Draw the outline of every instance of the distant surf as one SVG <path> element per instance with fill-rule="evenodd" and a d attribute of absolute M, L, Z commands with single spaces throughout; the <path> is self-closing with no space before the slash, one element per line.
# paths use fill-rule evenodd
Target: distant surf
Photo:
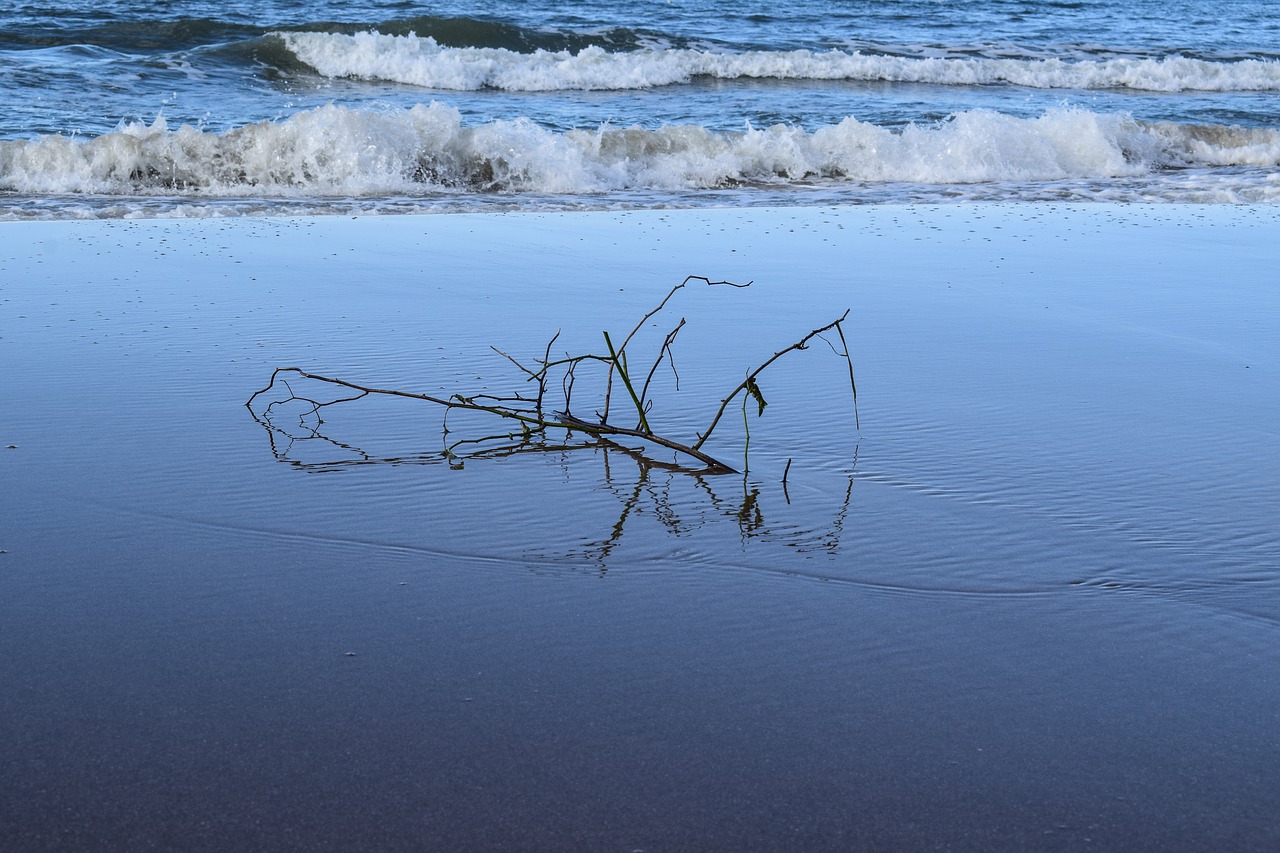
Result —
<path fill-rule="evenodd" d="M 595 44 L 577 50 L 518 52 L 504 48 L 444 46 L 432 37 L 376 33 L 283 32 L 275 34 L 298 60 L 324 76 L 399 83 L 444 90 L 473 91 L 485 88 L 532 92 L 568 90 L 630 90 L 687 83 L 700 76 L 722 79 L 844 80 L 922 83 L 963 86 L 1009 84 L 1040 89 L 1124 89 L 1166 92 L 1207 91 L 1280 91 L 1280 61 L 1248 59 L 1225 62 L 1179 56 L 1087 59 L 882 55 L 855 51 L 761 51 L 723 52 L 686 48 L 643 48 L 613 52 Z"/>
<path fill-rule="evenodd" d="M 8 4 L 0 12 L 0 218 L 507 210 L 758 205 L 1019 201 L 1250 203 L 1280 201 L 1280 22 L 1270 0 L 1245 0 L 1222 8 L 1157 0 L 970 4 L 915 0 L 886 3 L 608 3 L 598 0 L 433 5 L 430 15 L 414 4 L 363 0 L 113 1 L 71 0 L 60 13 L 39 4 Z"/>

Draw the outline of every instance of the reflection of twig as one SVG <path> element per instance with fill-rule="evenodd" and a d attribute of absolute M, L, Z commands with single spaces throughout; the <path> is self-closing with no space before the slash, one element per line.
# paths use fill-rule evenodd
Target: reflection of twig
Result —
<path fill-rule="evenodd" d="M 653 476 L 659 469 L 648 458 L 632 449 L 610 444 L 605 453 L 607 459 L 615 451 L 624 451 L 638 466 L 635 479 L 622 488 L 614 488 L 614 479 L 619 475 L 616 466 L 605 465 L 607 490 L 619 500 L 619 514 L 606 537 L 584 543 L 583 550 L 576 553 L 597 563 L 602 573 L 606 570 L 608 559 L 618 547 L 629 524 L 647 511 L 670 535 L 680 536 L 704 524 L 705 520 L 693 523 L 683 520 L 676 512 L 677 503 L 671 491 L 677 483 L 692 483 L 708 500 L 715 516 L 733 520 L 743 545 L 752 540 L 780 540 L 801 552 L 818 550 L 833 554 L 838 552 L 852 496 L 852 475 L 843 491 L 842 499 L 829 523 L 812 528 L 798 529 L 769 524 L 765 508 L 766 496 L 758 485 L 743 481 L 741 501 L 729 501 L 717 495 L 711 481 L 695 474 L 680 476 L 672 472 L 669 477 L 660 479 Z"/>
<path fill-rule="evenodd" d="M 707 523 L 705 513 L 700 519 L 697 504 L 676 499 L 675 487 L 687 483 L 713 510 L 712 516 L 733 520 L 742 540 L 781 538 L 803 551 L 815 547 L 834 553 L 838 548 L 851 497 L 852 476 L 836 514 L 828 524 L 816 530 L 794 530 L 769 526 L 765 511 L 765 498 L 758 486 L 743 481 L 742 501 L 726 500 L 716 493 L 709 475 L 719 474 L 717 469 L 693 467 L 673 461 L 654 458 L 641 447 L 628 446 L 608 437 L 582 434 L 582 439 L 551 442 L 538 432 L 502 434 L 459 440 L 435 452 L 377 457 L 360 448 L 325 435 L 318 426 L 299 421 L 298 427 L 287 428 L 255 414 L 267 435 L 274 456 L 281 461 L 304 471 L 327 472 L 372 465 L 445 465 L 459 469 L 469 460 L 508 458 L 528 454 L 543 456 L 592 449 L 600 452 L 605 487 L 619 502 L 618 515 L 603 538 L 585 542 L 576 555 L 590 559 L 604 575 L 609 559 L 621 545 L 627 528 L 646 512 L 671 536 L 682 536 Z M 340 451 L 349 458 L 306 462 L 289 454 L 301 444 L 314 442 Z M 327 403 L 311 399 L 306 402 L 308 417 L 313 403 L 322 409 Z M 630 460 L 635 466 L 634 473 L 627 464 L 619 471 L 618 459 Z M 782 493 L 790 505 L 784 480 Z"/>
<path fill-rule="evenodd" d="M 628 519 L 638 506 L 648 474 L 647 470 L 642 465 L 640 474 L 635 483 L 631 494 L 622 500 L 622 508 L 619 518 L 614 524 L 607 538 L 601 542 L 588 547 L 598 549 L 598 557 L 602 564 L 620 542 Z"/>
<path fill-rule="evenodd" d="M 436 452 L 393 456 L 374 457 L 359 447 L 336 440 L 320 432 L 318 428 L 299 423 L 300 436 L 274 422 L 269 412 L 261 416 L 255 413 L 255 420 L 265 429 L 272 454 L 277 459 L 299 469 L 313 471 L 329 471 L 352 466 L 413 464 L 420 465 L 447 463 L 452 467 L 461 468 L 465 459 L 498 459 L 524 454 L 544 454 L 598 447 L 597 441 L 568 442 L 559 444 L 548 442 L 538 434 L 500 434 L 477 438 L 463 439 Z M 357 458 L 332 459 L 316 462 L 309 462 L 290 456 L 296 445 L 306 442 L 315 442 L 344 451 Z M 460 454 L 455 450 L 463 445 L 477 445 L 476 449 Z"/>
<path fill-rule="evenodd" d="M 365 464 L 373 460 L 361 449 L 335 440 L 320 433 L 318 427 L 308 427 L 302 421 L 303 415 L 299 420 L 299 428 L 310 435 L 294 435 L 281 428 L 276 426 L 266 419 L 256 418 L 266 431 L 271 452 L 277 459 L 296 465 L 301 465 L 295 460 L 288 458 L 290 452 L 296 443 L 314 441 L 331 446 L 355 455 L 357 459 L 345 460 L 345 464 Z M 281 437 L 286 443 L 282 450 L 276 436 Z"/>
<path fill-rule="evenodd" d="M 851 500 L 854 479 L 851 473 L 848 479 L 845 495 L 841 507 L 832 522 L 832 535 L 829 542 L 829 546 L 833 550 L 838 547 L 844 526 L 844 522 L 847 516 Z"/>
<path fill-rule="evenodd" d="M 853 456 L 850 466 L 844 498 L 840 507 L 833 519 L 831 525 L 831 534 L 824 544 L 826 549 L 833 553 L 838 549 L 851 502 L 852 491 L 858 455 L 859 446 L 855 445 Z"/>
<path fill-rule="evenodd" d="M 744 537 L 748 538 L 761 529 L 764 525 L 763 513 L 759 505 L 759 488 L 753 487 L 747 492 L 747 485 L 744 478 L 744 495 L 742 504 L 737 514 L 738 525 Z"/>

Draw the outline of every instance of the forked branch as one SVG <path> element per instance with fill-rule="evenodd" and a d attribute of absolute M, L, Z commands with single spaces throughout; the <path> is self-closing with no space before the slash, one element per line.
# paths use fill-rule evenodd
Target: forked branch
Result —
<path fill-rule="evenodd" d="M 590 436 L 595 442 L 631 437 L 669 449 L 700 462 L 706 467 L 701 473 L 734 473 L 734 469 L 702 450 L 730 403 L 743 394 L 756 401 L 762 415 L 766 403 L 757 381 L 761 374 L 785 354 L 807 348 L 811 340 L 835 328 L 844 350 L 835 352 L 848 363 L 857 429 L 856 392 L 851 358 L 842 325 L 849 316 L 849 310 L 835 320 L 811 331 L 794 344 L 778 351 L 752 371 L 723 399 L 706 429 L 696 435 L 696 441 L 686 442 L 655 433 L 649 416 L 653 403 L 648 394 L 654 376 L 664 359 L 670 363 L 679 389 L 679 374 L 675 372 L 673 346 L 686 321 L 682 317 L 665 337 L 639 390 L 628 368 L 627 348 L 644 325 L 666 307 L 676 293 L 692 281 L 742 288 L 750 285 L 690 276 L 670 290 L 657 307 L 645 314 L 617 347 L 607 331 L 603 333 L 607 354 L 588 353 L 552 358 L 550 353 L 561 332 L 551 338 L 540 357 L 525 363 L 496 347 L 491 348 L 537 386 L 536 396 L 517 393 L 505 395 L 455 393 L 447 397 L 425 393 L 370 386 L 293 367 L 276 367 L 267 386 L 254 393 L 246 404 L 256 419 L 273 430 L 272 418 L 285 404 L 304 403 L 304 415 L 316 415 L 325 407 L 374 395 L 397 397 L 432 403 L 445 408 L 445 417 L 454 410 L 478 412 L 517 422 L 523 438 L 552 429 Z M 571 411 L 571 398 L 577 371 L 585 365 L 598 363 L 606 366 L 605 389 L 595 420 L 582 419 Z M 617 425 L 609 421 L 612 385 L 615 372 L 625 388 L 639 420 L 635 427 Z M 295 393 L 285 378 L 286 373 L 356 393 L 323 402 Z M 548 411 L 547 392 L 558 382 L 561 392 L 558 410 Z M 262 404 L 260 400 L 280 383 L 289 396 Z M 445 448 L 451 457 L 458 446 L 482 442 L 486 439 L 456 441 Z"/>

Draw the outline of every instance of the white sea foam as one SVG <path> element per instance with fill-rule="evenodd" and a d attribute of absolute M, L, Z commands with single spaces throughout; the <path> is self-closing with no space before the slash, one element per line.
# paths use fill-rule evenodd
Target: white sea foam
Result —
<path fill-rule="evenodd" d="M 908 82 L 953 85 L 1011 84 L 1044 89 L 1125 89 L 1163 91 L 1280 91 L 1280 62 L 1248 59 L 1228 63 L 1181 57 L 1083 60 L 955 57 L 904 57 L 837 51 L 757 51 L 727 53 L 688 49 L 648 49 L 612 53 L 595 46 L 578 51 L 520 53 L 498 48 L 458 48 L 442 46 L 432 38 L 364 32 L 353 35 L 311 32 L 287 32 L 276 34 L 299 60 L 327 77 L 386 81 L 447 90 L 470 91 L 485 88 L 522 91 L 639 89 L 688 82 L 700 75 L 723 79 L 756 78 Z"/>
<path fill-rule="evenodd" d="M 941 185 L 1137 178 L 1167 168 L 1280 165 L 1280 131 L 1142 123 L 1125 116 L 1062 108 L 1029 120 L 989 111 L 963 112 L 944 122 L 892 130 L 851 118 L 811 131 L 785 125 L 723 133 L 692 125 L 648 129 L 605 126 L 592 130 L 554 132 L 525 119 L 467 126 L 456 109 L 434 102 L 393 113 L 330 106 L 217 134 L 185 125 L 172 130 L 162 118 L 149 125 L 131 124 L 93 139 L 53 136 L 0 143 L 0 190 L 36 195 L 71 193 L 229 197 L 367 197 L 390 194 L 479 193 L 587 194 L 642 190 L 683 191 L 713 188 L 892 182 Z"/>

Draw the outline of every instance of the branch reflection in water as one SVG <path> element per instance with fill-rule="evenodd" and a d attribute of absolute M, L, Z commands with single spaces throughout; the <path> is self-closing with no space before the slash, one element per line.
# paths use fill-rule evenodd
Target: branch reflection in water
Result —
<path fill-rule="evenodd" d="M 560 460 L 569 474 L 568 455 L 591 452 L 600 460 L 602 481 L 581 483 L 583 488 L 609 493 L 618 503 L 617 519 L 598 535 L 581 535 L 581 545 L 542 557 L 588 562 L 605 575 L 610 558 L 623 542 L 624 534 L 642 524 L 641 517 L 651 518 L 669 537 L 686 537 L 703 528 L 727 521 L 736 527 L 736 538 L 744 548 L 754 542 L 780 544 L 797 553 L 838 553 L 851 504 L 857 453 L 856 445 L 835 506 L 819 513 L 804 512 L 805 523 L 776 520 L 776 515 L 793 516 L 797 513 L 776 512 L 793 506 L 788 483 L 790 460 L 783 480 L 773 485 L 712 467 L 690 466 L 676 453 L 670 459 L 656 458 L 651 447 L 630 446 L 606 437 L 565 429 L 560 440 L 553 440 L 546 432 L 506 433 L 451 441 L 447 430 L 440 451 L 379 455 L 330 434 L 322 416 L 328 408 L 361 399 L 363 395 L 321 399 L 283 382 L 286 394 L 258 409 L 248 407 L 255 421 L 263 427 L 273 457 L 297 470 L 314 473 L 333 473 L 363 466 L 439 466 L 461 471 L 469 464 L 531 454 Z M 772 524 L 765 505 L 775 508 Z"/>

